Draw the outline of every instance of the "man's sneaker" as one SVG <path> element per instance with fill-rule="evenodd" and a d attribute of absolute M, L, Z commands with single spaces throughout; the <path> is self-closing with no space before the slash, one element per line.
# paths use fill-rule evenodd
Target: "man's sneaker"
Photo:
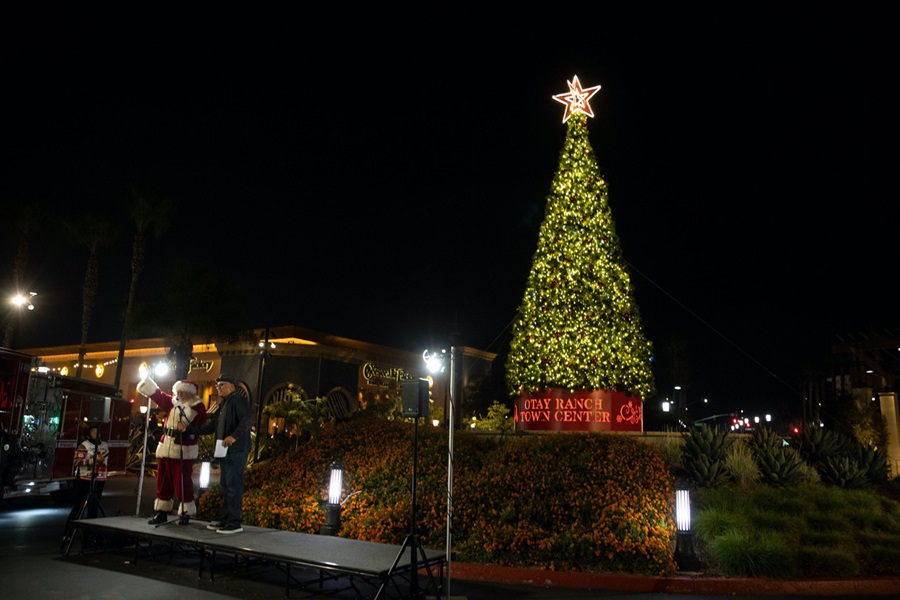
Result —
<path fill-rule="evenodd" d="M 240 524 L 234 524 L 228 523 L 217 529 L 217 533 L 222 534 L 232 534 L 241 532 L 244 530 Z"/>
<path fill-rule="evenodd" d="M 216 531 L 224 525 L 224 522 L 212 522 L 207 525 L 207 529 L 209 530 Z"/>

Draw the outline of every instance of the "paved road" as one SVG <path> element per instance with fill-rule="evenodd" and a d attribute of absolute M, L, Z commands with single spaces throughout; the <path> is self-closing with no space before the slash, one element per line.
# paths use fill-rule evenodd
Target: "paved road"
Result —
<path fill-rule="evenodd" d="M 274 569 L 227 572 L 216 576 L 213 581 L 198 578 L 197 557 L 174 555 L 170 558 L 144 559 L 134 563 L 133 552 L 127 550 L 80 553 L 76 543 L 68 557 L 64 556 L 61 540 L 65 521 L 71 507 L 54 505 L 47 496 L 6 499 L 0 511 L 0 598 L 9 599 L 37 597 L 48 600 L 105 600 L 156 600 L 181 597 L 186 594 L 198 600 L 217 600 L 236 598 L 247 600 L 284 599 L 285 574 Z M 599 598 L 607 600 L 723 600 L 734 597 L 733 593 L 718 595 L 679 593 L 628 592 L 610 590 L 473 581 L 454 578 L 450 584 L 450 600 L 557 600 Z M 142 487 L 136 477 L 110 479 L 100 505 L 107 515 L 151 515 L 155 478 L 145 478 Z M 336 600 L 355 599 L 358 595 L 342 581 L 326 583 L 322 589 L 290 590 L 291 599 L 331 598 Z M 774 600 L 790 598 L 810 598 L 808 594 L 798 595 L 765 593 L 760 595 L 750 595 L 743 589 L 737 592 L 745 600 Z M 861 594 L 834 595 L 823 593 L 833 600 L 859 598 Z M 867 594 L 866 598 L 898 598 L 894 593 L 879 595 Z M 138 503 L 138 487 L 142 492 Z"/>

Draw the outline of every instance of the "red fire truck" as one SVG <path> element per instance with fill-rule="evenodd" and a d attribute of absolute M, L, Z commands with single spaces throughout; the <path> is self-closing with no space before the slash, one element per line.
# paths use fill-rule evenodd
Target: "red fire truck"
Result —
<path fill-rule="evenodd" d="M 41 368 L 39 358 L 0 347 L 0 434 L 3 438 L 0 449 L 3 454 L 0 475 L 4 497 L 26 493 L 64 493 L 73 487 L 73 462 L 76 448 L 84 437 L 86 423 L 100 424 L 102 437 L 110 447 L 109 470 L 111 474 L 125 472 L 129 442 L 131 411 L 130 401 L 121 398 L 112 385 L 50 373 Z"/>

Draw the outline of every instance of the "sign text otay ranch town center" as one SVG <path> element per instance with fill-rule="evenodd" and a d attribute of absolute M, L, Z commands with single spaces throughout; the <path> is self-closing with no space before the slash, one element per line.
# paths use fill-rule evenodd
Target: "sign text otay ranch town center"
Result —
<path fill-rule="evenodd" d="M 516 401 L 515 413 L 516 429 L 520 431 L 585 431 L 589 432 L 612 431 L 642 431 L 642 403 L 640 398 L 628 395 L 623 392 L 614 392 L 602 390 L 586 391 L 572 391 L 565 389 L 552 389 L 521 396 Z"/>

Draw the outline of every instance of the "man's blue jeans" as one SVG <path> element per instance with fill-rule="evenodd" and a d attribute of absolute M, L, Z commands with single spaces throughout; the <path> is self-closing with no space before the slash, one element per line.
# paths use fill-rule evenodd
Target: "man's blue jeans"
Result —
<path fill-rule="evenodd" d="M 240 525 L 242 521 L 242 498 L 244 490 L 244 473 L 248 457 L 250 451 L 236 452 L 229 448 L 227 455 L 220 460 L 220 489 L 223 500 L 223 524 L 233 524 Z"/>

